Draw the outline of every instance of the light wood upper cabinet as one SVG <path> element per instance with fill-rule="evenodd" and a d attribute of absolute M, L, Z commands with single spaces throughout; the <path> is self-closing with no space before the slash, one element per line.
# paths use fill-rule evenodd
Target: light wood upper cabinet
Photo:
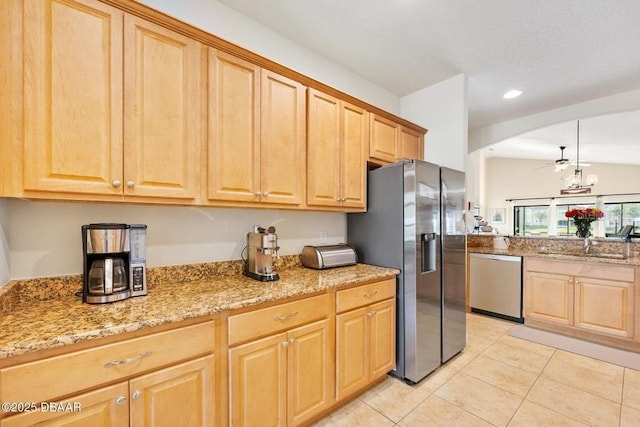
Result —
<path fill-rule="evenodd" d="M 304 98 L 306 88 L 301 84 L 263 69 L 248 62 L 216 50 L 209 49 L 209 76 L 208 195 L 209 200 L 270 203 L 296 205 L 301 204 L 304 193 L 305 127 L 305 109 Z"/>
<path fill-rule="evenodd" d="M 123 174 L 122 152 L 123 138 L 123 12 L 99 2 L 88 0 L 59 1 L 55 0 L 23 1 L 24 123 L 24 143 L 23 147 L 24 189 L 62 193 L 121 194 L 122 188 L 111 185 L 115 181 L 121 181 Z"/>
<path fill-rule="evenodd" d="M 201 123 L 203 119 L 200 99 L 204 89 L 201 76 L 202 47 L 200 43 L 160 26 L 130 15 L 125 15 L 125 132 L 124 171 L 125 194 L 147 196 L 194 199 L 198 193 L 200 164 L 199 152 Z"/>
<path fill-rule="evenodd" d="M 375 114 L 371 114 L 370 141 L 369 157 L 385 162 L 395 162 L 398 158 L 399 146 L 399 134 L 401 126 L 395 122 Z"/>
<path fill-rule="evenodd" d="M 307 167 L 307 205 L 312 206 L 327 206 L 365 209 L 366 205 L 366 190 L 365 186 L 368 139 L 368 113 L 362 109 L 316 90 L 310 89 L 308 93 Z"/>
<path fill-rule="evenodd" d="M 209 48 L 209 103 L 208 198 L 218 200 L 247 201 L 259 201 L 257 194 L 260 188 L 260 67 L 225 53 Z"/>
<path fill-rule="evenodd" d="M 342 206 L 349 208 L 366 209 L 366 175 L 367 171 L 366 164 L 367 154 L 369 147 L 369 113 L 361 108 L 343 101 L 341 105 L 342 131 L 341 164 L 341 184 Z"/>
<path fill-rule="evenodd" d="M 403 126 L 400 131 L 399 152 L 399 157 L 402 159 L 424 159 L 424 149 L 423 145 L 424 137 L 422 134 L 411 129 Z"/>
<path fill-rule="evenodd" d="M 200 134 L 202 115 L 200 98 L 203 88 L 201 76 L 201 44 L 160 26 L 130 15 L 97 1 L 85 0 L 60 1 L 48 0 L 24 3 L 24 105 L 23 186 L 25 191 L 39 191 L 110 196 L 129 196 L 192 200 L 198 195 Z"/>
<path fill-rule="evenodd" d="M 306 157 L 305 144 L 305 101 L 306 87 L 299 83 L 269 71 L 261 70 L 261 138 L 260 157 L 261 201 L 273 203 L 297 205 L 303 202 L 305 187 L 305 161 Z"/>
<path fill-rule="evenodd" d="M 371 129 L 370 131 L 371 135 L 369 155 L 371 161 L 380 164 L 395 162 L 404 159 L 424 159 L 424 135 L 410 128 L 404 126 L 392 120 L 371 113 Z"/>

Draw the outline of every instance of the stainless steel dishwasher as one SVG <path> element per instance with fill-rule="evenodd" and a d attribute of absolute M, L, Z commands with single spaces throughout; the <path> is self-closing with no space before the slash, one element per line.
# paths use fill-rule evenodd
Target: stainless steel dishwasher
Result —
<path fill-rule="evenodd" d="M 470 280 L 469 287 L 471 311 L 523 323 L 522 308 L 522 257 L 515 256 L 470 253 Z"/>

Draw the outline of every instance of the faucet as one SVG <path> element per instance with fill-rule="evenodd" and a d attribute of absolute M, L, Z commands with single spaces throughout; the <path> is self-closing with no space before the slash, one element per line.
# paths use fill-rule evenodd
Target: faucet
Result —
<path fill-rule="evenodd" d="M 594 242 L 590 239 L 585 237 L 584 241 L 583 250 L 583 254 L 586 255 L 590 254 L 590 252 L 593 246 L 595 246 L 599 243 L 595 242 Z"/>

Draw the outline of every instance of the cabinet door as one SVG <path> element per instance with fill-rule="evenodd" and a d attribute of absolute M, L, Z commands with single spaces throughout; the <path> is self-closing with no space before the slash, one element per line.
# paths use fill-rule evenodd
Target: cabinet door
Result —
<path fill-rule="evenodd" d="M 369 157 L 386 162 L 395 162 L 398 157 L 398 142 L 400 125 L 392 121 L 374 114 L 370 114 L 370 120 L 371 124 L 370 129 L 370 144 Z"/>
<path fill-rule="evenodd" d="M 391 299 L 370 306 L 369 311 L 367 315 L 370 323 L 369 329 L 370 351 L 370 379 L 372 380 L 384 375 L 388 372 L 395 368 L 395 336 L 396 332 L 395 323 L 396 319 L 395 314 L 395 299 Z"/>
<path fill-rule="evenodd" d="M 342 101 L 341 107 L 342 119 L 341 175 L 340 173 L 342 183 L 341 196 L 343 200 L 342 206 L 352 208 L 359 208 L 363 210 L 366 208 L 366 179 L 367 169 L 366 164 L 369 147 L 369 122 L 368 113 L 363 109 Z"/>
<path fill-rule="evenodd" d="M 231 426 L 286 426 L 286 347 L 288 343 L 286 334 L 282 333 L 245 344 L 229 350 L 229 367 L 231 422 Z"/>
<path fill-rule="evenodd" d="M 577 277 L 575 285 L 575 326 L 597 332 L 620 337 L 632 338 L 634 330 L 634 302 L 633 293 L 634 287 L 633 283 Z"/>
<path fill-rule="evenodd" d="M 305 185 L 305 87 L 299 83 L 263 69 L 261 75 L 261 135 L 260 158 L 261 194 L 263 202 L 295 205 L 300 204 L 304 199 Z"/>
<path fill-rule="evenodd" d="M 369 380 L 369 323 L 367 319 L 368 308 L 363 308 L 344 313 L 336 316 L 336 397 L 338 401 L 350 395 L 368 384 Z"/>
<path fill-rule="evenodd" d="M 24 72 L 24 149 L 23 153 L 24 189 L 65 193 L 123 194 L 119 182 L 122 178 L 122 36 L 123 12 L 97 1 L 85 0 L 42 0 L 23 2 L 24 14 L 24 50 L 23 54 Z"/>
<path fill-rule="evenodd" d="M 288 396 L 287 401 L 288 425 L 298 425 L 331 406 L 334 402 L 334 355 L 332 343 L 333 339 L 329 320 L 325 319 L 290 331 L 287 336 L 289 343 L 287 353 L 287 390 Z"/>
<path fill-rule="evenodd" d="M 214 355 L 205 357 L 157 371 L 130 381 L 131 426 L 165 426 L 169 427 L 180 426 L 214 426 L 214 420 Z"/>
<path fill-rule="evenodd" d="M 311 206 L 339 206 L 341 197 L 340 186 L 341 134 L 340 127 L 340 103 L 338 99 L 313 89 L 308 90 L 308 121 L 307 144 L 307 204 Z"/>
<path fill-rule="evenodd" d="M 400 133 L 400 158 L 405 159 L 424 159 L 423 146 L 423 137 L 420 133 L 408 128 L 402 127 Z"/>
<path fill-rule="evenodd" d="M 144 196 L 186 199 L 196 198 L 199 183 L 200 169 L 199 151 L 203 116 L 201 97 L 204 92 L 201 76 L 202 47 L 200 43 L 162 27 L 130 15 L 125 15 L 125 100 L 125 129 L 124 174 L 125 194 Z"/>
<path fill-rule="evenodd" d="M 60 406 L 47 403 L 47 411 L 35 411 L 0 419 L 0 427 L 23 427 L 36 425 L 43 426 L 72 426 L 113 427 L 129 425 L 129 414 L 128 383 L 124 382 L 87 393 L 59 402 Z M 37 408 L 43 408 L 39 404 Z"/>
<path fill-rule="evenodd" d="M 260 107 L 260 67 L 235 57 L 210 48 L 208 72 L 209 76 L 209 98 L 208 163 L 208 198 L 214 200 L 259 201 L 260 177 L 259 171 L 260 157 L 259 135 L 260 125 L 259 115 Z"/>
<path fill-rule="evenodd" d="M 533 272 L 527 272 L 525 275 L 525 299 L 524 304 L 525 310 L 524 314 L 525 318 L 537 319 L 564 325 L 573 325 L 573 308 L 574 294 L 573 277 L 566 275 L 552 274 Z"/>

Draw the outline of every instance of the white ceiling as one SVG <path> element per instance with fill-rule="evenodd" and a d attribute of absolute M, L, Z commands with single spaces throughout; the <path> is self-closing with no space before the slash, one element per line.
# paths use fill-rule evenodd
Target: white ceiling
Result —
<path fill-rule="evenodd" d="M 640 164 L 640 110 L 594 117 L 580 120 L 580 162 L 597 163 Z M 540 165 L 544 166 L 547 162 L 551 163 L 560 158 L 560 151 L 559 146 L 566 146 L 564 157 L 571 161 L 576 161 L 577 153 L 577 121 L 570 121 L 531 131 L 495 144 L 483 150 L 486 157 L 501 157 L 512 158 L 541 159 Z"/>
<path fill-rule="evenodd" d="M 468 78 L 469 127 L 475 128 L 596 98 L 640 88 L 640 1 L 635 0 L 273 0 L 218 0 L 224 4 L 399 96 L 403 96 L 463 72 Z M 524 91 L 518 99 L 504 100 L 501 96 L 512 87 Z"/>

